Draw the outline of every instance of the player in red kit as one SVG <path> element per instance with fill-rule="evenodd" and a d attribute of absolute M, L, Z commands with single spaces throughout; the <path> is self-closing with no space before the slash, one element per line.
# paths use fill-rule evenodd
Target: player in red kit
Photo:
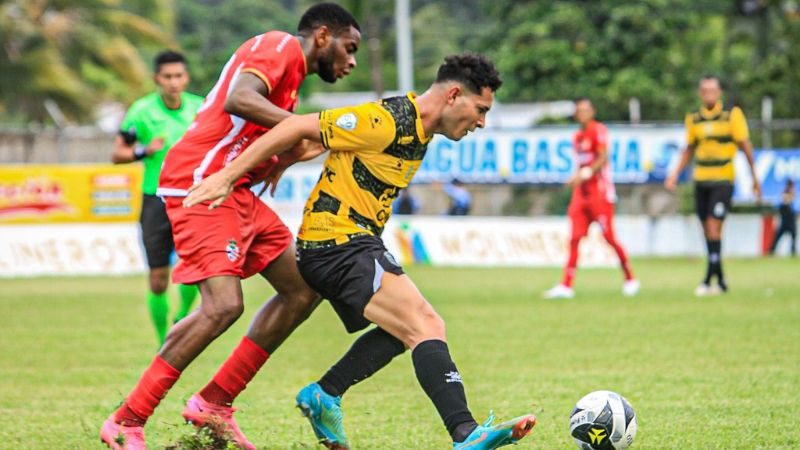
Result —
<path fill-rule="evenodd" d="M 113 449 L 145 449 L 144 424 L 183 371 L 213 340 L 224 332 L 243 312 L 241 279 L 260 273 L 275 289 L 276 294 L 254 317 L 247 334 L 208 384 L 188 400 L 182 416 L 197 427 L 207 427 L 219 437 L 229 440 L 241 449 L 255 449 L 241 431 L 233 418 L 232 402 L 281 343 L 310 313 L 320 301 L 319 296 L 303 280 L 297 268 L 292 234 L 272 210 L 259 200 L 251 190 L 251 185 L 278 174 L 290 164 L 322 152 L 323 148 L 305 143 L 257 167 L 238 181 L 227 202 L 212 211 L 205 204 L 183 209 L 182 201 L 191 186 L 221 169 L 247 149 L 250 144 L 282 120 L 291 116 L 297 105 L 297 92 L 308 73 L 317 73 L 324 81 L 332 83 L 349 74 L 356 64 L 355 56 L 360 40 L 359 26 L 351 14 L 337 4 L 323 3 L 310 7 L 299 22 L 297 35 L 276 31 L 261 34 L 243 43 L 222 69 L 219 80 L 209 93 L 185 135 L 171 149 L 164 161 L 157 194 L 164 199 L 180 261 L 173 272 L 173 280 L 178 283 L 198 285 L 201 295 L 201 307 L 171 328 L 163 346 L 125 401 L 103 424 L 100 435 L 103 442 Z"/>
<path fill-rule="evenodd" d="M 570 241 L 569 257 L 561 283 L 544 293 L 545 298 L 574 298 L 573 281 L 577 264 L 580 239 L 586 236 L 591 223 L 596 222 L 600 225 L 605 239 L 618 255 L 625 279 L 622 291 L 625 296 L 632 296 L 638 293 L 641 284 L 634 277 L 625 251 L 616 238 L 613 227 L 614 205 L 616 198 L 615 190 L 608 161 L 608 129 L 601 123 L 595 120 L 595 111 L 589 98 L 580 98 L 575 101 L 575 118 L 581 128 L 575 135 L 573 143 L 577 156 L 578 170 L 567 183 L 573 190 L 568 212 L 572 228 Z"/>

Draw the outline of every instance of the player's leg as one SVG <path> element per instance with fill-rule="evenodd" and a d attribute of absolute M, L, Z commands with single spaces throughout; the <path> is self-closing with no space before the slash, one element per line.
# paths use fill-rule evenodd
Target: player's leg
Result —
<path fill-rule="evenodd" d="M 707 244 L 709 266 L 705 284 L 710 284 L 712 278 L 716 275 L 718 288 L 724 292 L 728 290 L 723 271 L 721 253 L 722 248 L 721 244 L 723 225 L 730 206 L 733 190 L 733 185 L 722 185 L 711 187 L 709 197 L 709 207 L 708 216 L 705 221 L 704 228 Z"/>
<path fill-rule="evenodd" d="M 150 317 L 156 331 L 159 347 L 164 344 L 168 328 L 169 301 L 167 291 L 169 283 L 169 266 L 163 266 L 161 267 L 151 267 L 148 275 L 149 289 L 147 300 Z"/>
<path fill-rule="evenodd" d="M 168 328 L 169 301 L 167 292 L 169 284 L 169 265 L 171 252 L 173 247 L 170 223 L 165 210 L 165 206 L 159 197 L 144 194 L 140 219 L 143 245 L 150 270 L 148 275 L 149 289 L 147 297 L 147 302 L 151 320 L 155 328 L 159 346 L 163 344 Z"/>
<path fill-rule="evenodd" d="M 568 215 L 570 222 L 570 231 L 568 259 L 564 269 L 561 283 L 552 288 L 544 293 L 544 297 L 553 299 L 562 298 L 570 298 L 574 297 L 573 284 L 579 256 L 579 247 L 581 239 L 587 234 L 591 220 L 586 212 L 582 202 L 576 201 L 574 197 L 568 210 Z"/>
<path fill-rule="evenodd" d="M 275 288 L 276 294 L 256 314 L 247 333 L 208 384 L 189 400 L 182 415 L 197 426 L 209 426 L 218 435 L 232 438 L 240 448 L 249 449 L 254 447 L 247 439 L 233 419 L 231 406 L 234 400 L 246 387 L 270 356 L 293 331 L 296 327 L 306 319 L 320 302 L 320 296 L 306 284 L 298 271 L 292 234 L 273 212 L 248 191 L 246 195 L 247 214 L 252 223 L 255 235 L 248 248 L 243 267 L 243 275 L 247 277 L 258 272 Z"/>
<path fill-rule="evenodd" d="M 216 210 L 210 211 L 203 205 L 189 209 L 182 208 L 181 199 L 169 198 L 168 208 L 175 233 L 176 247 L 181 258 L 173 273 L 176 282 L 199 283 L 201 298 L 201 306 L 173 327 L 167 335 L 164 345 L 140 378 L 136 386 L 121 405 L 104 424 L 101 433 L 101 439 L 113 448 L 120 448 L 116 441 L 117 435 L 122 434 L 143 446 L 142 427 L 185 368 L 212 341 L 223 332 L 241 315 L 243 308 L 240 280 L 242 273 L 239 245 L 246 247 L 239 233 L 239 225 L 236 219 L 235 199 Z"/>
<path fill-rule="evenodd" d="M 163 346 L 120 407 L 116 410 L 103 426 L 100 437 L 111 446 L 121 431 L 118 426 L 129 428 L 138 428 L 139 432 L 169 390 L 178 379 L 181 373 L 212 341 L 226 330 L 243 312 L 242 296 L 239 278 L 235 276 L 217 276 L 200 282 L 201 304 L 200 308 L 175 325 L 168 334 Z"/>
<path fill-rule="evenodd" d="M 791 245 L 790 249 L 790 253 L 793 257 L 794 256 L 796 255 L 796 234 L 797 236 L 796 226 L 791 226 L 789 229 L 790 239 Z"/>
<path fill-rule="evenodd" d="M 628 257 L 624 248 L 617 239 L 614 227 L 614 209 L 613 204 L 607 202 L 599 203 L 599 208 L 596 220 L 601 228 L 603 237 L 616 253 L 618 257 L 624 275 L 623 294 L 627 296 L 632 296 L 637 294 L 641 284 L 635 279 Z"/>
<path fill-rule="evenodd" d="M 268 358 L 296 328 L 307 318 L 320 302 L 320 297 L 304 282 L 296 266 L 294 245 L 290 244 L 278 258 L 267 266 L 261 273 L 276 290 L 276 294 L 262 306 L 253 319 L 245 337 L 206 386 L 198 393 L 204 400 L 222 406 L 230 406 L 234 400 L 245 388 Z"/>
<path fill-rule="evenodd" d="M 533 416 L 523 416 L 514 421 L 494 426 L 489 422 L 483 426 L 479 426 L 469 410 L 462 379 L 447 347 L 444 321 L 422 295 L 408 276 L 385 272 L 382 277 L 380 287 L 364 309 L 364 316 L 401 341 L 412 350 L 412 359 L 418 381 L 436 408 L 456 447 L 469 447 L 482 438 L 492 442 L 484 448 L 494 448 L 514 442 L 528 433 L 535 423 Z"/>
<path fill-rule="evenodd" d="M 178 288 L 180 300 L 179 308 L 174 317 L 173 322 L 174 324 L 186 317 L 192 309 L 198 294 L 198 289 L 196 285 L 186 284 L 177 284 Z"/>

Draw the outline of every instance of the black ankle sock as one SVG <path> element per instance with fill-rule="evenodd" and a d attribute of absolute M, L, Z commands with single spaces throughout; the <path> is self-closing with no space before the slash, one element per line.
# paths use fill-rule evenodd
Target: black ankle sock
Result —
<path fill-rule="evenodd" d="M 342 396 L 348 388 L 367 378 L 385 366 L 396 356 L 402 354 L 405 350 L 403 343 L 380 328 L 376 327 L 360 336 L 342 358 L 334 365 L 328 371 L 318 382 L 321 388 L 327 393 L 334 396 Z"/>
<path fill-rule="evenodd" d="M 724 283 L 724 279 L 722 274 L 721 257 L 721 240 L 707 240 L 708 258 L 708 271 L 706 284 L 709 284 L 712 277 L 716 275 L 718 282 Z"/>
<path fill-rule="evenodd" d="M 418 381 L 435 406 L 454 442 L 462 442 L 474 428 L 477 424 L 468 408 L 466 397 L 460 374 L 451 358 L 447 344 L 440 340 L 429 340 L 418 344 L 411 354 Z"/>

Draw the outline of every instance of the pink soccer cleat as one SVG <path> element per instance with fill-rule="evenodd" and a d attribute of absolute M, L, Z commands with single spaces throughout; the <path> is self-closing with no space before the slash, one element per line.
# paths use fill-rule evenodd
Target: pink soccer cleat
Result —
<path fill-rule="evenodd" d="M 129 427 L 121 425 L 115 422 L 113 413 L 104 423 L 101 429 L 100 434 L 101 442 L 105 443 L 111 450 L 146 450 L 146 447 L 143 427 Z"/>
<path fill-rule="evenodd" d="M 182 415 L 188 422 L 199 428 L 207 428 L 218 437 L 233 442 L 242 450 L 256 450 L 256 448 L 246 437 L 240 429 L 232 415 L 237 409 L 206 402 L 199 394 L 194 394 L 188 401 Z"/>

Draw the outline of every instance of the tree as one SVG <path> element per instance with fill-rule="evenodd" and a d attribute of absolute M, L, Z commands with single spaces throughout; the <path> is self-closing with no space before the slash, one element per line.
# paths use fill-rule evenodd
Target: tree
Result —
<path fill-rule="evenodd" d="M 45 121 L 47 116 L 44 106 L 45 99 L 51 99 L 57 103 L 67 116 L 76 119 L 86 119 L 92 112 L 93 106 L 105 99 L 133 100 L 147 87 L 150 71 L 137 48 L 172 45 L 172 40 L 159 24 L 142 15 L 135 14 L 131 9 L 146 1 L 152 6 L 150 12 L 153 17 L 167 16 L 155 6 L 168 7 L 167 2 L 149 0 L 126 1 L 124 8 L 122 0 L 7 0 L 0 3 L 0 76 L 0 106 L 5 116 L 22 120 Z"/>

